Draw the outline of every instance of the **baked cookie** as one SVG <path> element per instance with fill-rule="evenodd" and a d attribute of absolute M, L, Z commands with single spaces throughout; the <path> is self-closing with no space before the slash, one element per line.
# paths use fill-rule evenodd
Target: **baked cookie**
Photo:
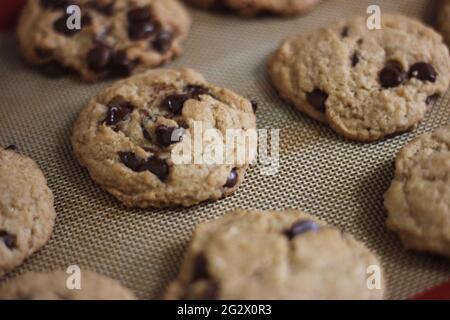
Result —
<path fill-rule="evenodd" d="M 47 184 L 45 177 L 34 161 L 27 157 L 20 154 L 12 146 L 5 149 L 0 148 L 0 265 L 0 277 L 22 263 L 28 257 L 47 243 L 52 233 L 56 214 L 53 205 L 53 195 Z"/>
<path fill-rule="evenodd" d="M 398 234 L 405 246 L 412 249 L 437 253 L 450 257 L 450 127 L 445 127 L 434 132 L 422 135 L 403 148 L 397 157 L 395 177 L 389 189 L 384 196 L 384 203 L 388 213 L 387 226 Z"/>
<path fill-rule="evenodd" d="M 169 61 L 181 52 L 181 46 L 190 28 L 191 20 L 183 5 L 175 0 L 29 0 L 23 10 L 18 25 L 18 37 L 22 55 L 28 63 L 39 66 L 48 76 L 59 76 L 69 72 L 75 72 L 87 81 L 96 81 L 110 76 L 124 77 L 147 68 L 157 66 Z M 66 7 L 76 4 L 81 10 L 81 28 L 72 30 L 67 27 L 68 16 L 66 12 Z M 74 19 L 68 19 L 71 24 Z"/>
<path fill-rule="evenodd" d="M 234 300 L 287 299 L 379 299 L 383 298 L 384 286 L 381 282 L 381 289 L 369 290 L 367 284 L 368 277 L 367 268 L 374 265 L 379 266 L 379 261 L 365 246 L 350 236 L 298 210 L 288 210 L 280 212 L 271 211 L 263 212 L 238 209 L 218 219 L 201 224 L 194 230 L 193 236 L 178 278 L 167 288 L 165 299 L 230 299 Z"/>
<path fill-rule="evenodd" d="M 314 32 L 300 35 L 287 39 L 271 57 L 268 68 L 272 82 L 282 97 L 313 118 L 329 124 L 336 132 L 350 139 L 362 141 L 374 141 L 393 134 L 411 130 L 417 126 L 434 100 L 448 89 L 450 75 L 450 59 L 447 47 L 443 44 L 441 36 L 418 21 L 401 15 L 384 13 L 382 17 L 382 28 L 378 30 L 368 30 L 365 17 L 353 17 L 337 22 L 330 26 Z"/>
<path fill-rule="evenodd" d="M 304 14 L 314 8 L 321 0 L 184 0 L 187 2 L 196 6 L 203 8 L 225 9 L 232 10 L 243 16 L 253 16 L 264 13 L 270 13 L 285 16 L 292 16 Z"/>
<path fill-rule="evenodd" d="M 245 146 L 227 143 L 226 136 L 233 129 L 239 142 L 255 133 L 256 121 L 251 102 L 226 89 L 219 88 L 210 84 L 198 73 L 190 69 L 179 70 L 154 70 L 117 82 L 94 98 L 81 113 L 74 127 L 72 141 L 74 151 L 81 164 L 87 168 L 93 180 L 129 207 L 163 207 L 180 205 L 189 206 L 208 200 L 216 200 L 234 192 L 243 180 L 246 169 L 253 158 L 250 153 L 254 153 L 257 144 Z M 220 145 L 224 148 L 224 157 L 220 158 L 208 159 L 208 155 Z M 242 150 L 247 151 L 249 156 L 242 157 Z"/>
<path fill-rule="evenodd" d="M 450 45 L 450 0 L 440 0 L 438 13 L 437 20 L 437 27 L 446 41 L 447 45 Z"/>
<path fill-rule="evenodd" d="M 70 275 L 60 270 L 47 273 L 30 272 L 6 283 L 0 287 L 0 299 L 9 300 L 135 300 L 136 298 L 130 290 L 124 287 L 117 281 L 95 273 L 90 271 L 81 271 L 80 286 L 80 290 L 75 289 L 71 290 L 67 288 L 67 282 Z"/>

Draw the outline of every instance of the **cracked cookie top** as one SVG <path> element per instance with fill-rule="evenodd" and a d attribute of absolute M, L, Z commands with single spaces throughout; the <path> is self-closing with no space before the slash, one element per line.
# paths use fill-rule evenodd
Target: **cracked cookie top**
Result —
<path fill-rule="evenodd" d="M 219 88 L 210 84 L 198 73 L 189 69 L 179 70 L 157 70 L 144 73 L 116 83 L 96 96 L 81 113 L 74 127 L 72 141 L 75 153 L 82 165 L 86 167 L 94 180 L 129 207 L 161 207 L 178 205 L 189 206 L 208 200 L 215 200 L 234 192 L 242 181 L 246 170 L 252 158 L 238 156 L 239 149 L 237 144 L 231 144 L 231 148 L 224 148 L 222 162 L 208 161 L 204 156 L 221 144 L 225 146 L 228 129 L 235 130 L 236 138 L 243 138 L 249 132 L 255 133 L 256 121 L 251 102 L 226 89 Z M 210 133 L 210 137 L 202 136 L 205 132 Z"/>

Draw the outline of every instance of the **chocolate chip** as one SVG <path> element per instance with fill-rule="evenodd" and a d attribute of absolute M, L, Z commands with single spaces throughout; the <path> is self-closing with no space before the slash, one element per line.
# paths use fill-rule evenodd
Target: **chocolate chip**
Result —
<path fill-rule="evenodd" d="M 192 276 L 191 281 L 192 282 L 203 279 L 209 279 L 210 277 L 208 270 L 208 263 L 206 257 L 202 254 L 200 254 L 195 257 L 193 264 L 193 272 Z"/>
<path fill-rule="evenodd" d="M 254 113 L 256 113 L 256 112 L 258 108 L 258 102 L 256 100 L 252 99 L 251 102 L 252 108 Z"/>
<path fill-rule="evenodd" d="M 69 70 L 56 61 L 51 61 L 43 65 L 39 66 L 39 69 L 47 76 L 53 78 L 57 78 L 62 76 L 69 72 Z"/>
<path fill-rule="evenodd" d="M 121 152 L 120 154 L 119 152 L 119 157 L 122 162 L 123 163 L 130 169 L 134 171 L 139 172 L 139 169 L 142 163 L 142 161 L 138 159 L 134 153 L 130 152 Z"/>
<path fill-rule="evenodd" d="M 130 75 L 132 72 L 135 66 L 135 62 L 131 61 L 128 57 L 126 51 L 122 50 L 118 51 L 114 54 L 113 55 L 111 59 L 110 69 L 112 74 L 116 76 L 122 77 L 126 77 Z"/>
<path fill-rule="evenodd" d="M 341 32 L 341 37 L 344 38 L 348 37 L 349 33 L 349 26 L 348 28 L 347 26 L 343 28 Z"/>
<path fill-rule="evenodd" d="M 176 115 L 182 114 L 181 113 L 185 102 L 191 98 L 189 94 L 174 94 L 166 97 L 162 103 L 162 105 L 168 109 L 171 112 Z"/>
<path fill-rule="evenodd" d="M 66 0 L 40 0 L 40 2 L 41 6 L 45 9 L 64 9 L 68 6 L 70 5 L 70 1 Z"/>
<path fill-rule="evenodd" d="M 81 21 L 81 27 L 85 27 L 88 26 L 92 24 L 92 17 L 88 14 L 86 14 L 82 16 Z"/>
<path fill-rule="evenodd" d="M 111 59 L 112 53 L 112 49 L 104 45 L 97 45 L 99 46 L 93 48 L 88 52 L 87 59 L 87 63 L 90 69 L 95 71 L 99 71 L 104 70 L 108 67 Z"/>
<path fill-rule="evenodd" d="M 356 51 L 355 51 L 352 56 L 351 59 L 351 63 L 353 68 L 354 67 L 359 63 L 360 59 L 360 54 Z"/>
<path fill-rule="evenodd" d="M 139 172 L 140 171 L 145 171 L 145 170 L 149 171 L 158 177 L 161 181 L 165 181 L 167 178 L 169 174 L 169 168 L 167 162 L 163 159 L 161 159 L 155 156 L 151 156 L 153 157 L 148 158 L 145 162 L 141 164 Z"/>
<path fill-rule="evenodd" d="M 155 133 L 157 140 L 158 144 L 164 147 L 166 147 L 174 143 L 180 142 L 184 133 L 184 128 L 169 127 L 164 125 L 160 125 L 155 129 Z"/>
<path fill-rule="evenodd" d="M 126 120 L 132 112 L 134 108 L 134 106 L 129 103 L 125 101 L 122 101 L 121 98 L 117 98 L 117 100 L 113 99 L 108 105 L 108 109 L 106 117 L 104 121 L 105 124 L 109 126 L 115 125 L 120 122 Z"/>
<path fill-rule="evenodd" d="M 202 95 L 209 94 L 209 89 L 199 85 L 187 85 L 184 89 L 185 92 L 189 94 L 193 97 L 197 99 L 198 97 L 198 96 Z"/>
<path fill-rule="evenodd" d="M 438 94 L 433 94 L 435 95 L 428 96 L 426 99 L 426 104 L 429 105 L 433 104 L 439 99 L 440 95 Z"/>
<path fill-rule="evenodd" d="M 16 145 L 10 145 L 6 147 L 5 150 L 16 151 L 16 153 L 18 149 Z"/>
<path fill-rule="evenodd" d="M 315 89 L 311 92 L 307 93 L 307 99 L 309 103 L 310 104 L 316 109 L 321 112 L 324 113 L 326 109 L 326 101 L 328 98 L 328 94 L 325 92 L 319 89 Z"/>
<path fill-rule="evenodd" d="M 412 65 L 408 73 L 408 77 L 411 78 L 416 78 L 422 81 L 429 81 L 434 83 L 436 80 L 438 74 L 437 73 L 435 69 L 431 64 L 422 62 L 420 62 L 413 65 Z"/>
<path fill-rule="evenodd" d="M 153 140 L 150 134 L 146 128 L 142 127 L 142 131 L 143 135 L 146 140 L 151 141 Z"/>
<path fill-rule="evenodd" d="M 237 185 L 238 179 L 238 173 L 236 168 L 233 168 L 230 173 L 224 186 L 226 188 L 232 188 Z"/>
<path fill-rule="evenodd" d="M 119 157 L 122 162 L 126 166 L 132 170 L 136 172 L 140 172 L 149 171 L 154 174 L 162 181 L 166 180 L 169 173 L 169 169 L 166 161 L 157 157 L 153 156 L 145 160 L 138 159 L 134 153 L 130 152 L 119 152 Z"/>
<path fill-rule="evenodd" d="M 379 76 L 379 81 L 382 87 L 385 88 L 391 88 L 396 87 L 403 83 L 404 79 L 404 74 L 402 65 L 397 61 L 391 61 L 386 64 L 386 66 L 380 71 Z"/>
<path fill-rule="evenodd" d="M 291 239 L 295 237 L 296 236 L 303 234 L 307 232 L 315 232 L 319 230 L 319 225 L 315 222 L 311 220 L 301 220 L 296 222 L 292 225 L 291 229 L 286 232 L 287 236 Z"/>
<path fill-rule="evenodd" d="M 67 26 L 67 22 L 68 16 L 64 15 L 56 20 L 55 21 L 53 25 L 55 31 L 68 37 L 70 37 L 74 35 L 81 30 L 75 29 L 69 29 Z"/>
<path fill-rule="evenodd" d="M 161 53 L 163 53 L 167 52 L 170 48 L 172 43 L 173 35 L 171 32 L 167 31 L 162 31 L 158 33 L 157 33 L 155 37 L 152 41 L 152 45 L 154 49 Z"/>
<path fill-rule="evenodd" d="M 16 246 L 17 237 L 16 236 L 9 233 L 5 230 L 0 230 L 0 238 L 5 245 L 8 249 L 12 250 L 17 247 Z"/>
<path fill-rule="evenodd" d="M 142 7 L 140 8 L 136 8 L 129 11 L 128 10 L 127 16 L 129 21 L 131 22 L 144 21 L 148 21 L 151 19 L 151 15 L 150 8 L 148 7 Z"/>
<path fill-rule="evenodd" d="M 135 41 L 142 40 L 143 40 L 149 37 L 154 33 L 156 28 L 155 26 L 152 22 L 146 21 L 138 21 L 134 22 L 130 22 L 128 30 L 128 34 L 130 39 Z"/>

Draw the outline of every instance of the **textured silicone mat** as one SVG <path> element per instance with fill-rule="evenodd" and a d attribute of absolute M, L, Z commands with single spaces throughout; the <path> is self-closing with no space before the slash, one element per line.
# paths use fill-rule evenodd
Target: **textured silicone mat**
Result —
<path fill-rule="evenodd" d="M 21 151 L 37 161 L 45 173 L 55 196 L 58 215 L 53 237 L 46 247 L 33 256 L 10 277 L 29 270 L 48 270 L 75 264 L 89 268 L 118 279 L 133 290 L 142 298 L 157 298 L 171 279 L 176 276 L 193 227 L 199 222 L 216 217 L 235 207 L 262 209 L 300 208 L 338 226 L 363 241 L 381 257 L 386 274 L 388 299 L 402 299 L 450 278 L 450 262 L 442 258 L 405 251 L 394 234 L 390 233 L 384 225 L 386 215 L 382 202 L 382 197 L 393 176 L 393 160 L 398 150 L 415 136 L 446 124 L 450 116 L 450 93 L 440 100 L 415 132 L 404 134 L 383 142 L 368 144 L 353 143 L 337 137 L 329 128 L 309 119 L 281 101 L 269 84 L 265 70 L 267 57 L 286 36 L 311 30 L 350 14 L 365 14 L 368 4 L 380 4 L 383 10 L 395 10 L 430 21 L 433 10 L 432 1 L 342 1 L 330 0 L 323 3 L 309 15 L 296 19 L 266 18 L 251 20 L 193 10 L 194 25 L 183 56 L 170 66 L 190 66 L 201 72 L 212 82 L 229 88 L 259 101 L 258 124 L 260 128 L 281 128 L 281 160 L 279 172 L 274 176 L 262 176 L 258 167 L 253 167 L 239 191 L 233 196 L 217 202 L 204 204 L 188 209 L 164 210 L 127 210 L 91 181 L 86 171 L 77 164 L 70 147 L 71 127 L 79 111 L 96 92 L 109 84 L 105 83 L 94 85 L 81 83 L 75 79 L 50 80 L 24 66 L 19 57 L 13 34 L 0 35 L 0 145 L 17 144 Z"/>

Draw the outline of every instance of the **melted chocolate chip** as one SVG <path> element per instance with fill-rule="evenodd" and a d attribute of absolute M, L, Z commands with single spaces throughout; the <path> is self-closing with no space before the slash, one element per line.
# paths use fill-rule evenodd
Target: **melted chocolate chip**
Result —
<path fill-rule="evenodd" d="M 151 141 L 153 140 L 150 134 L 146 128 L 142 127 L 142 131 L 143 135 L 146 140 Z"/>
<path fill-rule="evenodd" d="M 16 151 L 16 153 L 18 149 L 16 145 L 10 145 L 6 147 L 5 150 Z"/>
<path fill-rule="evenodd" d="M 303 234 L 307 232 L 315 232 L 319 230 L 320 226 L 315 222 L 311 220 L 303 220 L 295 222 L 292 226 L 291 229 L 286 232 L 287 236 L 291 239 L 299 235 Z"/>
<path fill-rule="evenodd" d="M 154 24 L 152 22 L 148 21 L 138 21 L 134 22 L 134 21 L 129 23 L 128 34 L 130 39 L 135 41 L 142 40 L 148 38 L 155 32 L 156 28 Z"/>
<path fill-rule="evenodd" d="M 360 59 L 360 54 L 356 51 L 355 51 L 352 56 L 351 59 L 351 63 L 353 68 L 354 67 L 359 63 Z"/>
<path fill-rule="evenodd" d="M 426 103 L 427 105 L 431 105 L 433 104 L 439 99 L 440 95 L 438 94 L 433 94 L 435 95 L 428 96 L 426 99 Z"/>
<path fill-rule="evenodd" d="M 57 78 L 62 76 L 68 73 L 70 71 L 69 70 L 56 61 L 51 61 L 47 63 L 38 67 L 46 76 L 53 78 Z"/>
<path fill-rule="evenodd" d="M 208 272 L 208 263 L 206 257 L 202 254 L 200 254 L 195 257 L 193 264 L 193 272 L 192 276 L 191 281 L 192 282 L 203 279 L 209 280 L 210 276 Z"/>
<path fill-rule="evenodd" d="M 110 70 L 113 75 L 121 77 L 126 77 L 130 75 L 135 67 L 135 62 L 134 62 L 128 58 L 126 51 L 122 50 L 121 50 L 119 51 L 118 51 L 112 56 L 110 66 Z"/>
<path fill-rule="evenodd" d="M 12 250 L 17 247 L 16 246 L 17 237 L 16 236 L 9 233 L 5 230 L 0 230 L 0 240 L 2 240 L 2 241 L 8 249 Z"/>
<path fill-rule="evenodd" d="M 348 28 L 347 26 L 343 28 L 341 32 L 341 37 L 344 38 L 348 37 L 349 33 L 349 26 Z"/>
<path fill-rule="evenodd" d="M 140 166 L 140 171 L 145 171 L 145 170 L 149 171 L 158 177 L 161 181 L 165 181 L 167 178 L 169 174 L 169 168 L 167 162 L 163 159 L 161 159 L 155 156 L 153 156 L 149 158 Z"/>
<path fill-rule="evenodd" d="M 74 35 L 80 31 L 80 30 L 75 28 L 73 29 L 69 29 L 67 26 L 67 21 L 68 17 L 66 14 L 55 21 L 53 26 L 55 31 L 68 37 L 70 37 Z"/>
<path fill-rule="evenodd" d="M 385 88 L 391 88 L 396 87 L 403 83 L 405 77 L 404 76 L 403 68 L 401 64 L 397 61 L 391 61 L 386 64 L 386 66 L 380 71 L 379 76 L 379 81 L 382 87 Z"/>
<path fill-rule="evenodd" d="M 82 16 L 81 21 L 81 27 L 85 27 L 88 26 L 92 24 L 92 17 L 88 14 L 86 14 Z"/>
<path fill-rule="evenodd" d="M 188 94 L 174 94 L 166 97 L 162 103 L 162 105 L 168 109 L 171 112 L 176 115 L 177 115 L 181 114 L 184 104 L 187 100 L 191 98 L 192 97 Z"/>
<path fill-rule="evenodd" d="M 120 154 L 119 152 L 119 157 L 122 162 L 123 163 L 130 169 L 134 171 L 138 172 L 140 171 L 140 167 L 142 163 L 142 161 L 138 159 L 134 153 L 130 152 L 121 152 Z"/>
<path fill-rule="evenodd" d="M 173 35 L 171 32 L 167 31 L 160 31 L 160 32 L 156 34 L 155 38 L 152 41 L 152 45 L 155 50 L 161 53 L 163 53 L 167 52 L 170 48 L 172 44 Z"/>
<path fill-rule="evenodd" d="M 235 187 L 238 181 L 238 173 L 236 168 L 233 168 L 230 173 L 224 186 L 226 188 L 231 188 Z"/>
<path fill-rule="evenodd" d="M 134 153 L 130 152 L 119 152 L 119 157 L 122 162 L 126 166 L 130 169 L 136 172 L 140 172 L 149 171 L 158 177 L 162 181 L 166 180 L 169 173 L 169 169 L 167 163 L 164 159 L 156 158 L 158 157 L 153 156 L 145 160 L 138 159 Z"/>
<path fill-rule="evenodd" d="M 148 21 L 151 19 L 151 15 L 150 8 L 148 7 L 139 7 L 141 8 L 136 8 L 129 11 L 128 11 L 127 15 L 128 19 L 130 22 L 143 21 Z"/>
<path fill-rule="evenodd" d="M 185 92 L 189 94 L 196 99 L 201 95 L 209 94 L 209 89 L 202 86 L 196 85 L 187 85 L 184 89 Z"/>
<path fill-rule="evenodd" d="M 328 94 L 325 92 L 319 89 L 315 89 L 311 92 L 307 93 L 307 99 L 309 103 L 310 104 L 316 109 L 320 112 L 324 113 L 326 109 L 326 101 L 328 98 Z"/>
<path fill-rule="evenodd" d="M 87 58 L 87 63 L 90 69 L 96 71 L 100 71 L 104 70 L 108 67 L 111 60 L 112 54 L 112 49 L 104 45 L 98 45 L 90 50 L 88 53 Z"/>
<path fill-rule="evenodd" d="M 408 77 L 411 78 L 416 78 L 422 81 L 429 81 L 434 83 L 436 80 L 438 74 L 437 73 L 435 69 L 431 64 L 422 62 L 420 62 L 413 65 L 412 65 L 408 73 Z"/>
<path fill-rule="evenodd" d="M 115 125 L 120 122 L 126 120 L 132 112 L 134 108 L 135 107 L 128 102 L 120 100 L 122 99 L 117 98 L 117 100 L 113 99 L 108 105 L 108 109 L 106 117 L 104 121 L 105 124 L 109 126 Z"/>
<path fill-rule="evenodd" d="M 155 134 L 159 145 L 165 147 L 170 146 L 170 145 L 181 141 L 182 137 L 184 133 L 184 128 L 168 127 L 164 125 L 159 125 L 155 130 Z"/>

